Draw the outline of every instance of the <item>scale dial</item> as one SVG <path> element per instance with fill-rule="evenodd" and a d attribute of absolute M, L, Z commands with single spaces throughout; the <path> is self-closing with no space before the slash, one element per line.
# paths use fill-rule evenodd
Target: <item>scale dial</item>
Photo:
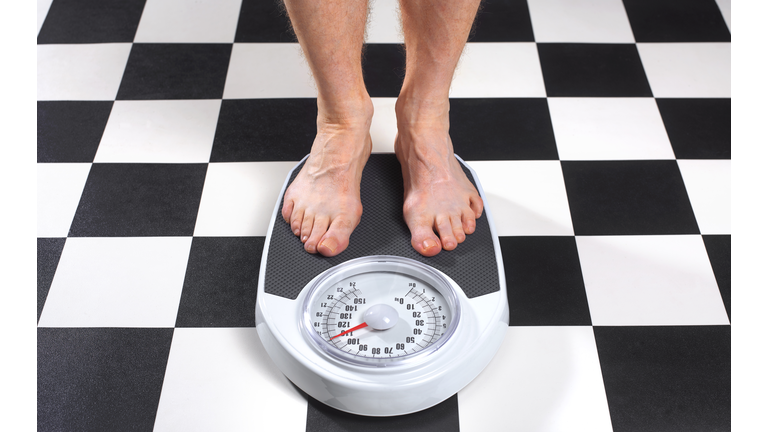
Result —
<path fill-rule="evenodd" d="M 377 367 L 411 364 L 433 353 L 449 340 L 460 319 L 460 303 L 452 286 L 443 276 L 431 268 L 415 260 L 392 256 L 372 256 L 349 261 L 331 269 L 312 285 L 305 300 L 303 327 L 305 333 L 319 351 L 338 360 L 356 365 Z"/>

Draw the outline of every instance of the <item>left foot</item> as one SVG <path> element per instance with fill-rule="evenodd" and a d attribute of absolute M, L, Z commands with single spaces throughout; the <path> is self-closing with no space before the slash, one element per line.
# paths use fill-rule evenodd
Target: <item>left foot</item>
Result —
<path fill-rule="evenodd" d="M 466 176 L 454 154 L 452 143 L 449 136 L 448 101 L 433 104 L 411 103 L 398 99 L 396 106 L 398 132 L 395 143 L 395 152 L 401 165 L 404 181 L 404 200 L 403 215 L 412 235 L 411 244 L 416 251 L 425 256 L 434 256 L 442 250 L 452 250 L 465 240 L 466 236 L 474 232 L 477 218 L 481 216 L 483 209 L 483 202 L 476 189 Z"/>

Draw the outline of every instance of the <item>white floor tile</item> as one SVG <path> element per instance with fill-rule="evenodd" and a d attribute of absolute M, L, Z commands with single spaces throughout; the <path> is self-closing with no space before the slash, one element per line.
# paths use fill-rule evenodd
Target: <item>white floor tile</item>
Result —
<path fill-rule="evenodd" d="M 399 4 L 398 0 L 376 0 L 369 3 L 369 7 L 368 24 L 366 34 L 366 43 L 403 43 L 404 41 L 401 30 L 399 14 Z"/>
<path fill-rule="evenodd" d="M 291 169 L 296 166 L 298 162 L 272 162 L 210 163 L 208 167 L 194 234 L 196 236 L 266 236 L 274 207 L 286 178 Z"/>
<path fill-rule="evenodd" d="M 191 237 L 132 237 L 128 238 L 67 238 L 39 323 L 39 327 L 174 327 L 191 243 Z"/>
<path fill-rule="evenodd" d="M 233 47 L 224 92 L 224 99 L 271 98 L 310 98 L 317 97 L 317 92 L 311 72 L 298 43 L 235 43 Z"/>
<path fill-rule="evenodd" d="M 487 205 L 490 209 L 499 236 L 539 235 L 574 235 L 560 161 L 471 161 L 467 163 L 477 172 L 487 199 Z"/>
<path fill-rule="evenodd" d="M 233 43 L 240 11 L 241 0 L 147 0 L 141 18 L 134 41 L 146 43 Z"/>
<path fill-rule="evenodd" d="M 91 163 L 37 163 L 37 237 L 66 237 L 74 216 L 91 167 Z"/>
<path fill-rule="evenodd" d="M 131 43 L 116 43 L 112 44 L 41 45 L 37 45 L 37 100 L 114 100 L 116 96 L 130 52 Z"/>
<path fill-rule="evenodd" d="M 450 91 L 450 97 L 470 98 L 475 97 L 545 97 L 546 93 L 537 50 L 535 43 L 468 43 L 459 62 Z"/>
<path fill-rule="evenodd" d="M 603 43 L 634 43 L 634 36 L 621 0 L 529 0 L 528 3 L 534 35 L 537 42 Z"/>
<path fill-rule="evenodd" d="M 731 43 L 638 43 L 637 47 L 654 96 L 658 97 L 679 98 L 691 97 L 710 98 L 729 98 L 731 94 Z"/>
<path fill-rule="evenodd" d="M 731 29 L 731 0 L 715 0 L 719 7 L 727 26 L 730 31 Z"/>
<path fill-rule="evenodd" d="M 372 98 L 374 109 L 374 114 L 371 125 L 370 132 L 373 144 L 373 152 L 386 153 L 394 153 L 394 143 L 397 133 L 397 122 L 395 112 L 395 108 L 396 98 Z"/>
<path fill-rule="evenodd" d="M 606 236 L 576 237 L 577 244 L 593 325 L 711 325 L 730 324 L 722 300 L 702 238 L 698 235 L 674 235 L 670 236 Z"/>
<path fill-rule="evenodd" d="M 731 160 L 677 160 L 701 234 L 731 234 Z"/>
<path fill-rule="evenodd" d="M 559 431 L 611 432 L 612 428 L 593 331 L 590 326 L 578 327 L 510 327 L 503 345 L 489 365 L 475 380 L 458 393 L 460 428 L 462 432 L 528 432 Z"/>
<path fill-rule="evenodd" d="M 307 401 L 280 372 L 267 355 L 259 339 L 255 328 L 179 328 L 175 329 L 154 427 L 154 432 L 173 431 L 266 431 L 297 432 L 306 430 Z"/>
<path fill-rule="evenodd" d="M 37 0 L 37 31 L 38 34 L 43 24 L 51 5 L 53 0 Z"/>
<path fill-rule="evenodd" d="M 96 162 L 149 163 L 207 163 L 209 160 L 218 118 L 221 100 L 165 100 L 161 101 L 115 101 L 111 113 L 94 160 Z"/>
<path fill-rule="evenodd" d="M 662 159 L 674 159 L 675 157 L 654 98 L 547 98 L 560 160 Z"/>

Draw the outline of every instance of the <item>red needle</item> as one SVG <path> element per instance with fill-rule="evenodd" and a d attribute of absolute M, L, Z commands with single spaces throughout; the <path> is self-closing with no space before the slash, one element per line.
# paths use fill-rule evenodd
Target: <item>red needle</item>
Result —
<path fill-rule="evenodd" d="M 369 325 L 365 322 L 363 322 L 363 323 L 350 329 L 330 338 L 330 340 L 335 339 L 333 338 L 339 337 L 348 333 L 367 327 Z"/>

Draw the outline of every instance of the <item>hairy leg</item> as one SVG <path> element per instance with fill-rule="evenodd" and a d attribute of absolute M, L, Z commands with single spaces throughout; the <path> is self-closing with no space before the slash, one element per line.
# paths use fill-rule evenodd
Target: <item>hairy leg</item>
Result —
<path fill-rule="evenodd" d="M 480 0 L 436 0 L 418 1 L 400 0 L 406 51 L 406 75 L 396 106 L 398 133 L 395 144 L 395 150 L 402 167 L 405 187 L 404 217 L 412 235 L 411 245 L 422 255 L 433 256 L 443 250 L 454 250 L 475 228 L 476 219 L 481 216 L 483 208 L 482 200 L 474 187 L 466 177 L 454 155 L 449 132 L 449 88 L 457 65 L 479 6 Z"/>
<path fill-rule="evenodd" d="M 282 213 L 295 235 L 299 236 L 307 252 L 333 256 L 343 251 L 348 245 L 350 235 L 359 222 L 362 212 L 359 191 L 362 170 L 370 154 L 372 145 L 369 132 L 373 111 L 373 105 L 363 82 L 361 56 L 364 39 L 367 13 L 367 0 L 285 0 L 286 10 L 315 80 L 318 91 L 317 134 L 305 165 L 286 192 Z"/>

